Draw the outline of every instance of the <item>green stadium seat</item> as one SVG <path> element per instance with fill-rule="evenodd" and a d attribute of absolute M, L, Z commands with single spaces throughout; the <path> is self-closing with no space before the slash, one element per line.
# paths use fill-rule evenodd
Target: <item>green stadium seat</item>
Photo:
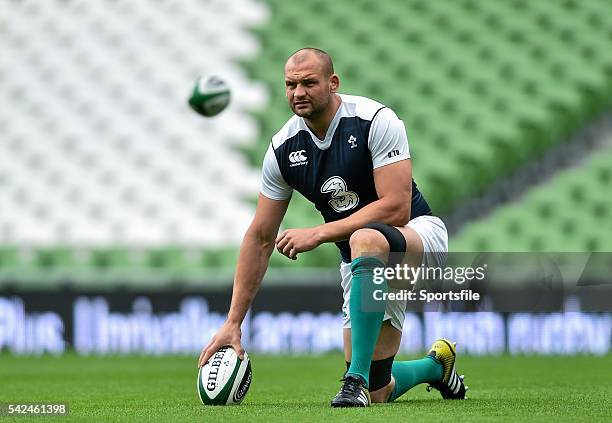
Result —
<path fill-rule="evenodd" d="M 89 265 L 94 269 L 98 271 L 105 271 L 118 268 L 123 269 L 130 268 L 138 265 L 142 262 L 141 258 L 141 254 L 125 247 L 113 247 L 109 248 L 96 248 L 91 250 L 89 254 Z"/>
<path fill-rule="evenodd" d="M 34 251 L 34 265 L 39 268 L 52 270 L 53 269 L 74 267 L 77 263 L 76 252 L 73 248 L 67 247 L 54 247 L 50 248 L 42 248 Z"/>
<path fill-rule="evenodd" d="M 17 247 L 7 246 L 0 246 L 0 273 L 4 269 L 9 268 L 13 268 L 17 266 L 21 263 L 20 256 L 20 252 Z"/>

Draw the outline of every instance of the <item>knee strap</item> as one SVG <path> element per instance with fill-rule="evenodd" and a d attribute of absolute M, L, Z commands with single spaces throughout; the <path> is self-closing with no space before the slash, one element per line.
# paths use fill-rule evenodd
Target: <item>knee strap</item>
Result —
<path fill-rule="evenodd" d="M 383 235 L 389 244 L 390 249 L 390 253 L 405 253 L 407 249 L 407 246 L 405 238 L 401 231 L 395 227 L 381 222 L 375 221 L 365 225 L 364 228 L 373 229 L 378 231 L 383 234 Z M 403 256 L 396 254 L 390 254 L 390 258 L 387 265 L 393 268 L 396 264 L 400 264 L 403 259 Z"/>
<path fill-rule="evenodd" d="M 395 355 L 381 360 L 371 361 L 369 376 L 369 386 L 368 390 L 372 392 L 380 389 L 388 385 L 391 381 L 392 370 L 392 366 L 394 359 Z M 350 366 L 350 362 L 346 362 L 347 368 L 347 372 Z"/>

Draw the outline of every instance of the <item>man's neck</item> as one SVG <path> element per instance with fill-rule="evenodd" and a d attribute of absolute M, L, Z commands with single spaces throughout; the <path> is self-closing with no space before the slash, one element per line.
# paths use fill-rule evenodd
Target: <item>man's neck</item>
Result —
<path fill-rule="evenodd" d="M 339 95 L 334 94 L 327 109 L 324 114 L 313 120 L 306 118 L 304 120 L 313 133 L 321 140 L 325 139 L 328 129 L 339 108 L 342 101 Z"/>

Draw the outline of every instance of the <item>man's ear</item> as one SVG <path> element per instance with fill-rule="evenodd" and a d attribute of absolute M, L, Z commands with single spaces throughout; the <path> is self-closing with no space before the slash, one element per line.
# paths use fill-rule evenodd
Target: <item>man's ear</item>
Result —
<path fill-rule="evenodd" d="M 340 84 L 339 78 L 337 74 L 332 74 L 329 81 L 330 87 L 331 92 L 335 94 L 338 89 Z"/>

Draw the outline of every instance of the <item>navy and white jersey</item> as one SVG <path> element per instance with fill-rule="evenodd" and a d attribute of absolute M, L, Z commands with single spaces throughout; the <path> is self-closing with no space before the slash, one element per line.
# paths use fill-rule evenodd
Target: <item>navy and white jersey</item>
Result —
<path fill-rule="evenodd" d="M 314 204 L 326 222 L 342 219 L 378 199 L 372 170 L 386 165 L 411 158 L 404 124 L 392 110 L 377 102 L 364 97 L 340 95 L 342 102 L 326 133 L 325 139 L 321 140 L 309 129 L 303 118 L 294 115 L 273 138 L 264 159 L 260 193 L 272 200 L 285 200 L 291 198 L 293 188 Z M 411 219 L 431 213 L 429 206 L 413 181 L 412 188 Z M 351 262 L 348 240 L 336 243 L 345 262 Z"/>

